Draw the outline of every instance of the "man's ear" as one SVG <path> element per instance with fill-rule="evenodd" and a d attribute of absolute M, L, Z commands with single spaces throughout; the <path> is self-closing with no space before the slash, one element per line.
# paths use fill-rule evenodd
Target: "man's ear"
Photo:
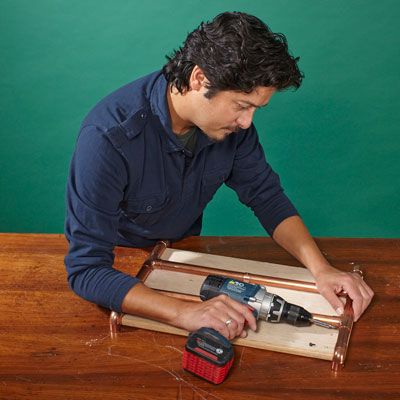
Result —
<path fill-rule="evenodd" d="M 189 84 L 190 90 L 199 91 L 204 87 L 205 87 L 208 82 L 207 78 L 206 78 L 204 73 L 201 68 L 197 65 L 195 65 L 191 73 L 190 79 L 189 80 Z"/>

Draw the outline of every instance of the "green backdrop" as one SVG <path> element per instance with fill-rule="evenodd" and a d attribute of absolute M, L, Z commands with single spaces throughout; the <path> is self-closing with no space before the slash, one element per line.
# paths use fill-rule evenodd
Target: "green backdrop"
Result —
<path fill-rule="evenodd" d="M 0 107 L 1 129 L 0 164 L 0 232 L 62 232 L 64 216 L 64 192 L 69 163 L 80 122 L 88 111 L 99 99 L 120 86 L 163 65 L 165 58 L 203 20 L 209 20 L 219 12 L 240 10 L 257 15 L 275 31 L 286 33 L 292 53 L 301 57 L 300 66 L 305 74 L 304 84 L 298 92 L 277 93 L 267 109 L 258 111 L 255 119 L 268 159 L 280 176 L 286 191 L 297 207 L 313 235 L 347 237 L 400 237 L 399 99 L 399 28 L 400 4 L 397 0 L 275 1 L 164 1 L 140 2 L 132 0 L 97 1 L 57 0 L 2 0 L 0 18 Z M 224 186 L 205 211 L 204 235 L 265 235 L 264 231 L 251 212 L 238 202 L 235 194 Z"/>

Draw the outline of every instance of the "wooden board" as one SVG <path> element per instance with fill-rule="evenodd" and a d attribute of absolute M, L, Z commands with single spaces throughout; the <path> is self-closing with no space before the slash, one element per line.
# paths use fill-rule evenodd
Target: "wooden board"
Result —
<path fill-rule="evenodd" d="M 334 349 L 339 331 L 314 326 L 298 328 L 287 324 L 274 324 L 263 321 L 258 321 L 258 328 L 256 332 L 249 330 L 247 338 L 243 339 L 239 338 L 232 342 L 245 346 L 329 360 L 333 357 Z M 312 275 L 307 269 L 289 266 L 221 256 L 171 249 L 166 249 L 162 257 L 166 260 L 237 271 L 314 282 Z M 204 280 L 203 276 L 180 273 L 164 270 L 154 270 L 148 277 L 145 282 L 147 286 L 157 289 L 198 295 L 201 285 Z M 336 315 L 334 311 L 329 304 L 320 294 L 303 292 L 293 290 L 276 288 L 266 288 L 271 292 L 278 294 L 288 301 L 302 306 L 311 312 L 329 315 Z M 182 335 L 188 335 L 186 331 L 158 322 L 143 318 L 125 314 L 122 318 L 122 324 L 140 328 Z"/>

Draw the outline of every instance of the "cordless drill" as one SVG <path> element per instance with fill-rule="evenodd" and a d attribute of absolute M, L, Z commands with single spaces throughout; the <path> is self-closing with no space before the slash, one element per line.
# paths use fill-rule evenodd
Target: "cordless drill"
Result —
<path fill-rule="evenodd" d="M 237 301 L 248 306 L 252 311 L 256 319 L 260 319 L 274 323 L 284 322 L 299 327 L 309 326 L 313 323 L 320 326 L 328 328 L 335 328 L 331 325 L 313 318 L 312 314 L 300 306 L 286 302 L 283 298 L 275 294 L 268 292 L 265 287 L 257 284 L 243 282 L 232 278 L 216 275 L 209 275 L 204 281 L 200 290 L 200 298 L 204 301 L 215 297 L 219 295 L 224 294 Z"/>
<path fill-rule="evenodd" d="M 334 326 L 318 320 L 313 319 L 313 315 L 302 307 L 287 302 L 280 296 L 268 292 L 264 286 L 240 281 L 232 278 L 216 275 L 209 275 L 202 284 L 200 291 L 200 298 L 204 301 L 215 297 L 219 295 L 224 294 L 239 302 L 248 306 L 252 311 L 255 318 L 274 323 L 284 322 L 299 327 L 308 326 L 313 323 L 328 328 L 334 328 Z M 210 328 L 202 328 L 190 334 L 183 355 L 183 368 L 198 376 L 216 384 L 221 383 L 226 377 L 233 362 L 233 351 L 230 342 L 218 332 Z"/>

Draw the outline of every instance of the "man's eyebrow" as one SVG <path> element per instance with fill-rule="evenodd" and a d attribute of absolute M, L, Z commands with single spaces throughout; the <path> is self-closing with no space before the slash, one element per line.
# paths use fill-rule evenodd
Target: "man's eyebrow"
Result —
<path fill-rule="evenodd" d="M 265 104 L 260 106 L 253 103 L 249 101 L 245 100 L 238 100 L 238 102 L 242 103 L 246 103 L 246 104 L 256 108 L 262 108 L 268 106 L 269 103 L 267 103 Z"/>

